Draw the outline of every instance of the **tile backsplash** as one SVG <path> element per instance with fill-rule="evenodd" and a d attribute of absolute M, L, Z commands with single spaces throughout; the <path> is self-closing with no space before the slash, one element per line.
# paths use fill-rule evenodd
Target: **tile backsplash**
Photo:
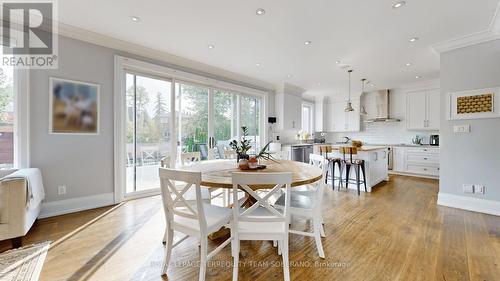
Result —
<path fill-rule="evenodd" d="M 412 139 L 417 135 L 423 139 L 423 144 L 429 144 L 429 136 L 435 134 L 439 134 L 439 131 L 407 131 L 405 121 L 401 122 L 373 123 L 361 123 L 362 128 L 360 132 L 353 132 L 339 133 L 327 132 L 326 141 L 333 143 L 338 141 L 342 141 L 342 137 L 346 136 L 352 139 L 359 140 L 371 144 L 410 144 Z"/>

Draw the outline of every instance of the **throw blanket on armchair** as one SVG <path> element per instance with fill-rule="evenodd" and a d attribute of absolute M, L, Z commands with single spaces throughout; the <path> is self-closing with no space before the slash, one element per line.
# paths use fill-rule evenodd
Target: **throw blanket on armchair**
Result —
<path fill-rule="evenodd" d="M 43 184 L 41 172 L 38 168 L 29 168 L 27 169 L 21 169 L 14 172 L 0 179 L 0 181 L 18 180 L 21 179 L 26 180 L 27 184 L 27 192 L 26 205 L 27 207 L 32 206 L 37 206 L 45 197 L 44 189 Z"/>

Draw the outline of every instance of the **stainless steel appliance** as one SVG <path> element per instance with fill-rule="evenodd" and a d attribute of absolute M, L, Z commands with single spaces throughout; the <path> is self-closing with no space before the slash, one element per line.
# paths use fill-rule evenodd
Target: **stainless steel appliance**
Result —
<path fill-rule="evenodd" d="M 309 163 L 309 155 L 313 153 L 313 145 L 299 145 L 297 146 L 292 146 L 291 149 L 291 155 L 292 159 L 291 160 L 300 162 Z"/>
<path fill-rule="evenodd" d="M 435 146 L 439 146 L 439 135 L 430 135 L 430 145 Z"/>

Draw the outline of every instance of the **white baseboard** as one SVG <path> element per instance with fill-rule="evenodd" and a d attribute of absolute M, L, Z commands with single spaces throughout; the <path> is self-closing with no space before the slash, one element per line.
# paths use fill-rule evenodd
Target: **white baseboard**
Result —
<path fill-rule="evenodd" d="M 91 209 L 112 205 L 114 204 L 114 193 L 105 193 L 96 195 L 68 199 L 48 202 L 42 202 L 42 208 L 40 214 L 37 218 L 45 218 L 60 215 Z"/>
<path fill-rule="evenodd" d="M 493 215 L 500 216 L 500 201 L 495 201 L 477 198 L 462 196 L 446 193 L 439 192 L 438 197 L 437 204 L 440 205 L 455 208 L 471 211 L 489 214 Z"/>
<path fill-rule="evenodd" d="M 425 175 L 421 174 L 417 174 L 401 172 L 393 171 L 392 170 L 388 172 L 390 176 L 391 175 L 398 175 L 414 177 L 423 178 L 434 179 L 438 179 L 439 181 L 439 176 Z"/>

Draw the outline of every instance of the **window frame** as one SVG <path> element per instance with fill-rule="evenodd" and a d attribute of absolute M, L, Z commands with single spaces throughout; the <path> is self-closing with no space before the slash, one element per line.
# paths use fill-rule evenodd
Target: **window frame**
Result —
<path fill-rule="evenodd" d="M 171 99 L 170 120 L 176 120 L 176 83 L 194 85 L 207 88 L 209 96 L 209 124 L 208 131 L 209 137 L 214 136 L 213 131 L 214 126 L 210 124 L 213 122 L 213 91 L 218 90 L 232 93 L 237 96 L 237 137 L 240 138 L 241 134 L 240 130 L 241 96 L 248 96 L 260 99 L 261 103 L 260 116 L 260 144 L 263 144 L 267 138 L 267 133 L 265 120 L 267 120 L 268 112 L 268 99 L 269 92 L 247 87 L 197 74 L 188 72 L 121 56 L 115 54 L 114 61 L 114 175 L 114 197 L 115 203 L 119 203 L 125 200 L 159 194 L 159 189 L 142 193 L 138 193 L 131 196 L 125 196 L 125 182 L 126 178 L 125 165 L 126 161 L 125 156 L 125 152 L 124 133 L 126 129 L 125 108 L 126 97 L 122 94 L 125 90 L 125 73 L 135 73 L 147 76 L 158 77 L 159 79 L 171 81 Z M 179 140 L 179 131 L 175 126 L 171 126 L 170 130 L 171 140 Z M 171 141 L 171 151 L 177 151 L 177 141 Z M 177 154 L 176 157 L 171 157 L 171 165 L 176 165 Z"/>
<path fill-rule="evenodd" d="M 307 132 L 312 135 L 312 133 L 313 135 L 315 130 L 314 126 L 315 122 L 314 123 L 315 111 L 315 104 L 311 102 L 305 101 L 303 101 L 301 107 L 301 111 L 302 121 L 301 128 L 304 132 L 303 123 L 304 125 L 304 117 L 303 108 L 306 107 L 309 109 L 309 117 L 308 115 L 309 121 L 309 129 Z"/>

